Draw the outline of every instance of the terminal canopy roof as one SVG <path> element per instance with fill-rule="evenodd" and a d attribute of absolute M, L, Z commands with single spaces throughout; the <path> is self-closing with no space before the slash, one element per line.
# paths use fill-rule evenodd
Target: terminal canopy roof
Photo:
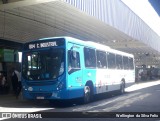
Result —
<path fill-rule="evenodd" d="M 84 40 L 85 41 L 92 41 L 103 44 L 119 50 L 134 54 L 135 58 L 136 65 L 140 65 L 144 64 L 149 65 L 158 65 L 160 60 L 160 47 L 159 49 L 160 41 L 160 37 L 143 21 L 125 5 L 122 1 L 118 0 L 38 0 L 26 0 L 12 3 L 4 4 L 0 5 L 0 38 L 3 39 L 24 43 L 30 41 L 41 38 L 59 36 L 69 36 Z"/>

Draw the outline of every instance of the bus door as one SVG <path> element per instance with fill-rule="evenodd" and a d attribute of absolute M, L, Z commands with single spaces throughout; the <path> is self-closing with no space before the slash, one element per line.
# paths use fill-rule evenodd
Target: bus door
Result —
<path fill-rule="evenodd" d="M 73 98 L 80 97 L 83 95 L 83 90 L 82 92 L 83 86 L 82 69 L 81 67 L 82 63 L 82 59 L 81 55 L 82 57 L 83 48 L 79 45 L 72 43 L 68 43 L 68 53 L 67 51 L 68 55 L 68 77 L 67 86 L 70 91 L 69 95 L 71 99 L 73 96 Z"/>

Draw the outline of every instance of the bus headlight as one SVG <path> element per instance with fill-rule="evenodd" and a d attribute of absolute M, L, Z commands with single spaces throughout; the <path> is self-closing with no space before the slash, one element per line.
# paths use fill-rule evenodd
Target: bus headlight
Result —
<path fill-rule="evenodd" d="M 64 84 L 63 82 L 59 82 L 57 85 L 57 90 L 59 90 L 63 88 Z"/>
<path fill-rule="evenodd" d="M 29 86 L 28 91 L 33 91 L 33 89 L 34 88 L 30 87 Z"/>

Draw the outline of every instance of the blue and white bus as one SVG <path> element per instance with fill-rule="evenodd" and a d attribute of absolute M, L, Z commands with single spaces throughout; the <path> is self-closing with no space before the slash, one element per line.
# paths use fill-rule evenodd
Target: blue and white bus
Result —
<path fill-rule="evenodd" d="M 84 103 L 90 102 L 92 98 L 96 94 L 118 90 L 122 93 L 124 93 L 126 87 L 131 84 L 135 83 L 135 76 L 134 55 L 112 49 L 106 46 L 92 42 L 79 40 L 71 37 L 55 37 L 53 38 L 46 38 L 24 44 L 24 47 L 22 61 L 22 78 L 23 94 L 24 98 L 29 99 L 46 99 L 50 100 L 59 99 L 66 99 L 83 98 Z"/>

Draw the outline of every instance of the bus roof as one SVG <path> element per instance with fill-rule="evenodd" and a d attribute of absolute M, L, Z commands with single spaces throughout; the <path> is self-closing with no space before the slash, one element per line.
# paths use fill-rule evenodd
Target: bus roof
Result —
<path fill-rule="evenodd" d="M 74 43 L 75 41 L 75 43 L 83 45 L 89 47 L 94 48 L 98 50 L 109 52 L 123 55 L 125 56 L 125 55 L 130 57 L 134 57 L 133 54 L 128 53 L 113 49 L 108 46 L 104 45 L 91 41 L 85 41 L 77 39 L 70 37 L 63 37 L 70 42 Z"/>
<path fill-rule="evenodd" d="M 63 38 L 69 42 L 75 43 L 85 46 L 97 49 L 98 50 L 110 52 L 113 53 L 111 52 L 119 54 L 126 56 L 125 55 L 127 56 L 134 57 L 133 55 L 128 53 L 113 49 L 108 46 L 97 43 L 92 41 L 88 41 L 82 40 L 67 36 L 60 36 L 58 37 L 51 37 L 39 39 L 36 41 L 43 40 L 54 39 L 58 39 L 62 38 L 63 40 Z"/>

